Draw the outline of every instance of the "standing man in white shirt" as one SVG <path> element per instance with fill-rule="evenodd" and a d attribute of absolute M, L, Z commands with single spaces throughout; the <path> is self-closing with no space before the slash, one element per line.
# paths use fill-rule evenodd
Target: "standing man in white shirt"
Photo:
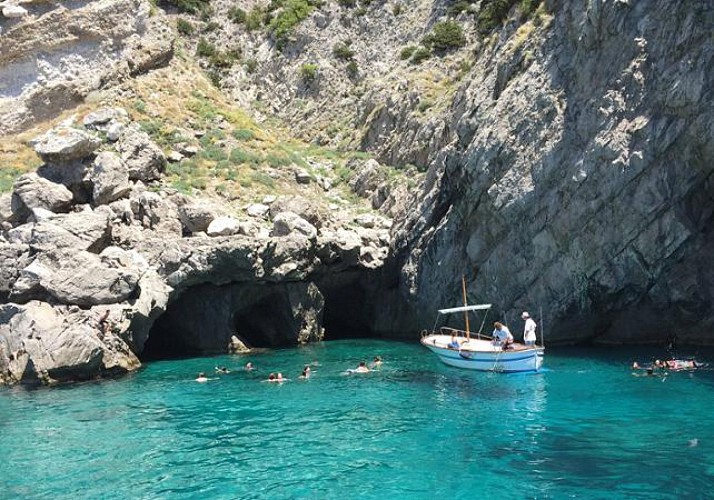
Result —
<path fill-rule="evenodd" d="M 536 323 L 530 316 L 528 312 L 524 311 L 520 317 L 525 321 L 524 334 L 523 336 L 524 344 L 528 346 L 532 346 L 535 345 L 536 339 Z"/>

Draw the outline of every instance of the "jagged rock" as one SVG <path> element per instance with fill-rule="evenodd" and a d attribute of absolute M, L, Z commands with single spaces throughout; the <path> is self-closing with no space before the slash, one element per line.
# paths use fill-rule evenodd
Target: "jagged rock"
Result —
<path fill-rule="evenodd" d="M 18 221 L 24 221 L 30 216 L 33 208 L 43 208 L 55 212 L 61 212 L 69 210 L 74 195 L 64 186 L 40 177 L 35 173 L 29 173 L 21 176 L 14 184 L 11 205 L 14 216 Z"/>
<path fill-rule="evenodd" d="M 0 297 L 7 296 L 14 285 L 19 276 L 21 269 L 30 264 L 29 249 L 25 244 L 0 243 Z"/>
<path fill-rule="evenodd" d="M 263 204 L 250 204 L 246 209 L 247 214 L 252 217 L 261 218 L 266 218 L 270 211 L 270 206 Z"/>
<path fill-rule="evenodd" d="M 83 125 L 87 128 L 98 128 L 98 126 L 104 125 L 108 123 L 116 117 L 117 113 L 113 108 L 101 108 L 97 110 L 86 115 L 83 120 Z"/>
<path fill-rule="evenodd" d="M 246 353 L 250 352 L 250 348 L 241 340 L 237 336 L 233 335 L 230 340 L 228 344 L 227 351 L 229 354 L 233 354 Z"/>
<path fill-rule="evenodd" d="M 235 219 L 231 217 L 224 216 L 222 217 L 218 217 L 210 223 L 206 231 L 209 236 L 221 236 L 237 234 L 240 232 L 239 222 Z"/>
<path fill-rule="evenodd" d="M 273 229 L 271 236 L 279 237 L 282 236 L 287 236 L 293 233 L 297 233 L 311 239 L 317 237 L 317 229 L 307 221 L 295 213 L 289 212 L 281 212 L 275 216 L 273 223 Z"/>
<path fill-rule="evenodd" d="M 185 230 L 190 233 L 205 232 L 213 221 L 221 215 L 221 210 L 214 206 L 208 203 L 192 202 L 179 207 L 178 210 L 181 221 Z"/>
<path fill-rule="evenodd" d="M 116 145 L 122 159 L 127 166 L 130 180 L 139 180 L 146 182 L 159 179 L 164 170 L 166 162 L 166 158 L 160 148 L 152 141 L 147 133 L 139 129 L 138 125 L 134 124 L 126 128 L 118 141 Z"/>
<path fill-rule="evenodd" d="M 97 211 L 85 212 L 55 215 L 45 218 L 33 225 L 30 239 L 28 243 L 33 251 L 46 251 L 65 248 L 98 252 L 108 244 L 111 236 L 110 218 L 108 213 Z"/>
<path fill-rule="evenodd" d="M 350 182 L 350 188 L 358 195 L 362 197 L 367 197 L 373 193 L 384 179 L 384 174 L 382 174 L 380 165 L 375 159 L 369 159 L 361 165 L 353 161 L 352 166 L 356 171 L 355 175 Z"/>
<path fill-rule="evenodd" d="M 66 127 L 57 127 L 32 140 L 31 144 L 35 152 L 47 163 L 67 163 L 85 158 L 91 155 L 97 148 L 101 144 L 101 140 L 95 136 L 82 130 Z"/>
<path fill-rule="evenodd" d="M 313 179 L 312 177 L 306 170 L 302 169 L 297 169 L 295 172 L 295 181 L 299 184 L 309 184 Z"/>
<path fill-rule="evenodd" d="M 10 223 L 14 220 L 14 216 L 12 208 L 12 193 L 2 193 L 0 196 L 0 222 L 4 223 L 6 222 Z"/>
<path fill-rule="evenodd" d="M 143 190 L 135 187 L 135 191 L 132 192 L 130 199 L 130 205 L 134 220 L 139 221 L 144 228 L 149 229 L 159 234 L 169 237 L 179 237 L 182 233 L 182 225 L 177 207 L 172 200 L 162 198 L 158 193 Z"/>
<path fill-rule="evenodd" d="M 92 197 L 95 205 L 101 205 L 110 203 L 128 194 L 131 188 L 129 181 L 129 174 L 127 166 L 117 154 L 109 151 L 98 154 L 93 163 L 88 175 L 88 179 L 92 186 Z"/>
<path fill-rule="evenodd" d="M 110 332 L 103 334 L 97 326 L 96 313 L 72 308 L 52 306 L 41 301 L 33 301 L 23 305 L 7 304 L 0 306 L 0 345 L 4 346 L 0 353 L 10 375 L 10 382 L 48 383 L 96 378 L 103 374 L 125 372 L 137 368 L 141 364 L 121 338 Z"/>
<path fill-rule="evenodd" d="M 74 305 L 85 307 L 100 304 L 108 304 L 121 302 L 135 295 L 139 279 L 139 273 L 131 268 L 111 268 L 103 264 L 99 256 L 85 251 L 65 251 L 47 251 L 38 255 L 31 268 L 22 270 L 19 282 L 23 280 L 22 296 L 27 299 L 29 294 L 28 289 L 39 289 L 61 304 Z M 25 276 L 31 274 L 39 278 L 39 284 L 34 280 L 25 280 Z M 11 299 L 19 294 L 13 289 Z M 32 281 L 32 286 L 28 287 L 24 281 Z M 37 291 L 37 298 L 43 298 Z"/>
<path fill-rule="evenodd" d="M 35 225 L 31 223 L 27 223 L 16 227 L 11 229 L 7 231 L 7 239 L 9 243 L 27 245 L 29 246 L 32 236 L 32 231 Z"/>
<path fill-rule="evenodd" d="M 322 228 L 324 222 L 327 216 L 323 209 L 317 204 L 302 196 L 281 196 L 274 201 L 270 206 L 269 211 L 271 218 L 274 219 L 280 212 L 291 212 L 297 214 L 318 229 Z"/>
<path fill-rule="evenodd" d="M 125 129 L 125 125 L 121 123 L 116 121 L 112 121 L 108 126 L 106 132 L 108 140 L 114 142 L 120 138 L 123 133 Z"/>

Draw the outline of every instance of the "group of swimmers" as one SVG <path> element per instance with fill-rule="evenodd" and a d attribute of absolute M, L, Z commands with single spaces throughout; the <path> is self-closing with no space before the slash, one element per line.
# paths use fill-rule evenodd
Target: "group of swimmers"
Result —
<path fill-rule="evenodd" d="M 647 375 L 655 375 L 661 372 L 667 371 L 673 371 L 694 370 L 703 366 L 702 364 L 693 359 L 681 359 L 661 360 L 657 359 L 652 364 L 645 366 L 641 366 L 636 360 L 632 365 L 632 369 L 639 370 L 645 370 Z"/>
<path fill-rule="evenodd" d="M 368 366 L 366 361 L 361 361 L 356 369 L 348 370 L 348 373 L 367 373 L 377 368 L 382 365 L 383 361 L 380 356 L 376 356 L 372 362 Z M 304 366 L 298 378 L 304 380 L 309 379 L 313 371 L 313 367 L 319 366 L 318 361 L 314 361 L 310 364 Z M 265 382 L 280 383 L 291 380 L 284 377 L 281 372 L 271 372 Z M 205 372 L 200 372 L 195 380 L 196 382 L 203 383 L 211 380 L 206 376 Z M 232 372 L 224 366 L 215 366 L 215 372 L 221 374 L 227 374 Z M 252 371 L 256 368 L 249 360 L 243 368 L 246 371 Z"/>

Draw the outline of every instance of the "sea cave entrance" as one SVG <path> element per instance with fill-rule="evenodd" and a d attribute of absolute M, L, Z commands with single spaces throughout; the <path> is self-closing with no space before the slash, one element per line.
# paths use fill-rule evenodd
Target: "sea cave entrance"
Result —
<path fill-rule="evenodd" d="M 354 272 L 328 276 L 313 282 L 261 283 L 234 283 L 222 286 L 203 284 L 188 288 L 170 302 L 165 313 L 155 321 L 140 357 L 144 361 L 226 353 L 231 336 L 235 335 L 252 348 L 270 348 L 291 347 L 302 341 L 319 340 L 320 327 L 324 328 L 324 341 L 351 338 L 371 338 L 376 336 L 372 329 L 374 299 L 375 295 L 365 274 Z"/>

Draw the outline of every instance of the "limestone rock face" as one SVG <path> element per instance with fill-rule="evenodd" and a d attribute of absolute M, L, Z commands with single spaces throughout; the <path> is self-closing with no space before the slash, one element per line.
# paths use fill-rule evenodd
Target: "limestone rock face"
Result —
<path fill-rule="evenodd" d="M 105 0 L 97 1 L 81 0 L 69 6 L 51 2 L 31 2 L 18 6 L 6 2 L 2 11 L 11 14 L 12 24 L 3 28 L 0 44 L 0 79 L 3 83 L 0 93 L 0 135 L 25 129 L 38 122 L 52 118 L 61 112 L 78 104 L 91 92 L 109 84 L 165 64 L 173 55 L 173 36 L 164 20 L 151 19 L 149 2 L 142 0 Z"/>

